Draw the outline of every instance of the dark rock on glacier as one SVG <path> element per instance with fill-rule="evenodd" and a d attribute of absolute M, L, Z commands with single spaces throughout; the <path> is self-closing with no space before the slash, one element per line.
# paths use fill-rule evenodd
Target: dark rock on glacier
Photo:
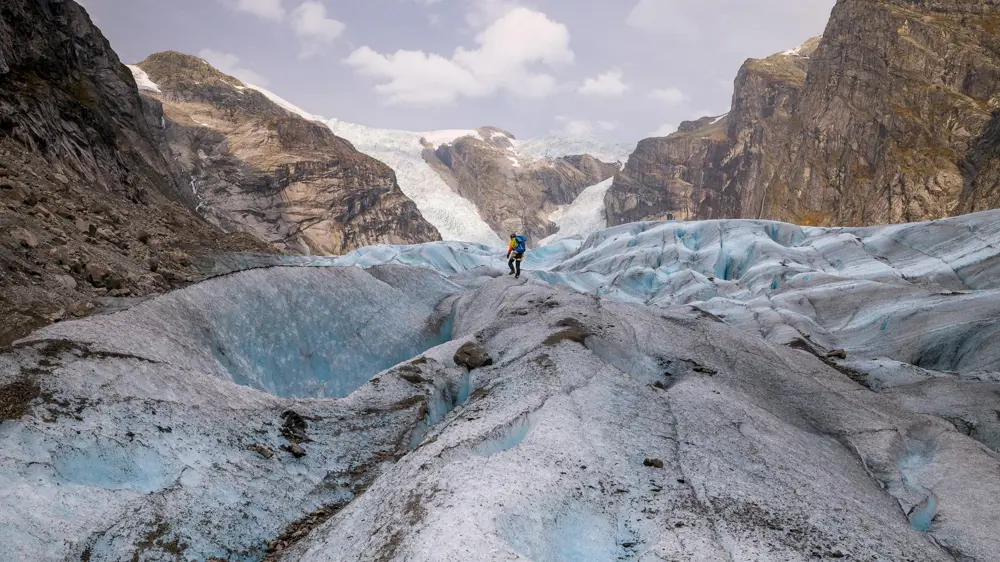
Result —
<path fill-rule="evenodd" d="M 454 358 L 455 363 L 468 369 L 476 369 L 493 364 L 493 359 L 489 354 L 482 346 L 475 342 L 467 342 L 460 347 L 455 353 Z"/>

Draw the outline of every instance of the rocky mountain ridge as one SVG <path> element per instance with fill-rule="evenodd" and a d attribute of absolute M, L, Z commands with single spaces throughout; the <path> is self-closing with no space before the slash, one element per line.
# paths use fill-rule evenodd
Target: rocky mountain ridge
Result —
<path fill-rule="evenodd" d="M 801 48 L 744 64 L 736 80 L 732 109 L 724 121 L 724 130 L 694 126 L 665 138 L 643 140 L 606 196 L 609 224 L 659 218 L 698 219 L 743 217 L 777 219 L 809 225 L 861 225 L 931 219 L 1000 206 L 997 115 L 1000 78 L 1000 6 L 976 1 L 841 0 L 834 8 L 824 35 Z"/>
<path fill-rule="evenodd" d="M 226 231 L 244 230 L 284 250 L 296 253 L 340 254 L 365 245 L 384 243 L 417 243 L 441 239 L 436 230 L 422 218 L 415 205 L 399 190 L 394 172 L 386 165 L 361 153 L 322 124 L 305 119 L 279 106 L 265 95 L 216 70 L 200 58 L 175 52 L 156 53 L 137 65 L 155 86 L 143 92 L 163 104 L 165 116 L 164 135 L 170 154 L 190 180 L 200 214 Z"/>

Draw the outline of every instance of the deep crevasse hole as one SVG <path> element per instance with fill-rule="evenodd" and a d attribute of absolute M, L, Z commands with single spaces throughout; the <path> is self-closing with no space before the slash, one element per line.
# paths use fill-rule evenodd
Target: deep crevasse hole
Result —
<path fill-rule="evenodd" d="M 453 290 L 451 284 L 435 273 L 392 266 L 383 266 L 366 271 L 355 268 L 335 268 L 299 271 L 283 286 L 245 286 L 228 300 L 228 304 L 207 315 L 211 322 L 206 334 L 212 353 L 235 382 L 286 397 L 345 397 L 379 372 L 451 339 L 452 319 L 449 312 L 437 309 L 437 304 Z"/>
<path fill-rule="evenodd" d="M 191 369 L 210 372 L 241 385 L 285 397 L 334 398 L 347 396 L 376 374 L 451 339 L 453 314 L 444 299 L 461 289 L 436 271 L 386 264 L 365 269 L 357 267 L 279 267 L 247 271 L 215 278 L 146 302 L 121 313 L 87 322 L 71 322 L 45 329 L 38 337 L 96 342 L 108 348 Z"/>

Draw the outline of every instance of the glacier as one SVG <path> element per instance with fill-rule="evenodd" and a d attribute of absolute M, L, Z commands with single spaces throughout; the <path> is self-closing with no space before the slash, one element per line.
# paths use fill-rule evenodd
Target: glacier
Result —
<path fill-rule="evenodd" d="M 539 246 L 544 246 L 564 238 L 573 237 L 585 237 L 593 233 L 604 229 L 607 225 L 606 210 L 603 198 L 614 182 L 614 176 L 587 188 L 569 205 L 562 206 L 548 216 L 549 220 L 555 223 L 558 227 L 557 232 L 539 241 Z"/>
<path fill-rule="evenodd" d="M 335 257 L 219 255 L 208 281 L 103 314 L 44 327 L 0 353 L 0 560 L 472 561 L 753 560 L 845 559 L 954 561 L 1000 560 L 1000 254 L 1000 210 L 929 222 L 864 228 L 811 228 L 757 220 L 639 223 L 561 238 L 527 253 L 521 280 L 507 276 L 503 250 L 490 244 L 450 241 L 408 246 L 373 246 Z M 492 364 L 471 370 L 455 362 L 455 350 L 470 341 L 490 355 Z"/>
<path fill-rule="evenodd" d="M 424 159 L 423 152 L 468 136 L 492 142 L 479 131 L 462 129 L 417 132 L 378 129 L 331 118 L 326 124 L 335 134 L 350 141 L 358 150 L 387 164 L 395 171 L 400 188 L 417 206 L 424 218 L 439 230 L 443 240 L 468 242 L 500 247 L 506 245 L 485 222 L 474 204 L 454 191 Z M 508 158 L 516 168 L 524 161 L 588 154 L 602 161 L 624 164 L 635 147 L 635 143 L 613 142 L 590 138 L 571 138 L 546 136 L 524 141 L 507 138 L 512 147 Z M 555 211 L 551 218 L 561 230 L 543 243 L 562 237 L 589 234 L 606 226 L 602 197 L 610 186 L 610 180 L 587 189 L 570 205 Z"/>
<path fill-rule="evenodd" d="M 565 137 L 549 135 L 525 140 L 512 140 L 516 154 L 521 157 L 529 159 L 556 158 L 573 155 L 588 154 L 601 161 L 613 163 L 618 162 L 623 166 L 635 150 L 637 143 L 619 142 L 611 141 L 590 137 Z"/>
<path fill-rule="evenodd" d="M 424 159 L 422 154 L 425 149 L 420 140 L 426 137 L 432 138 L 439 144 L 452 141 L 469 133 L 479 135 L 473 131 L 459 131 L 428 133 L 377 129 L 342 121 L 338 119 L 331 119 L 326 124 L 337 135 L 350 141 L 359 151 L 385 163 L 395 171 L 400 188 L 417 206 L 423 217 L 438 230 L 443 240 L 457 240 L 503 247 L 503 242 L 481 217 L 475 205 L 450 188 L 444 180 Z"/>
<path fill-rule="evenodd" d="M 136 83 L 140 91 L 150 91 L 156 93 L 160 93 L 161 91 L 158 86 L 151 80 L 146 72 L 139 67 L 134 65 L 126 65 L 131 72 Z"/>

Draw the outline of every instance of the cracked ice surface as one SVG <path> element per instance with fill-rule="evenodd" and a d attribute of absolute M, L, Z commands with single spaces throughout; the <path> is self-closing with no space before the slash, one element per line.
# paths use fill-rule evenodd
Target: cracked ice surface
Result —
<path fill-rule="evenodd" d="M 267 543 L 321 505 L 336 513 L 279 554 L 282 561 L 420 561 L 803 560 L 813 558 L 944 561 L 1000 559 L 1000 508 L 998 318 L 1000 212 L 919 224 L 865 229 L 816 229 L 759 221 L 635 224 L 559 241 L 529 252 L 521 280 L 506 277 L 504 254 L 490 246 L 452 242 L 365 248 L 337 258 L 227 257 L 218 264 L 219 277 L 112 314 L 49 326 L 0 355 L 0 411 L 12 413 L 0 425 L 0 560 L 40 560 L 263 560 Z M 309 421 L 305 457 L 282 451 L 281 413 L 292 409 Z M 457 347 L 474 339 L 495 359 L 493 365 L 469 372 L 452 361 Z M 848 360 L 832 361 L 822 356 L 835 346 L 848 349 Z M 264 445 L 275 455 L 267 459 L 249 446 Z"/>
<path fill-rule="evenodd" d="M 585 238 L 567 238 L 529 252 L 523 266 L 535 279 L 609 299 L 661 307 L 683 306 L 717 316 L 729 324 L 760 333 L 764 338 L 779 344 L 806 337 L 826 349 L 842 348 L 867 357 L 883 356 L 937 371 L 1000 371 L 1000 345 L 988 345 L 1000 337 L 1000 212 L 994 211 L 925 223 L 864 228 L 806 228 L 777 222 L 740 220 L 687 223 L 637 223 L 603 230 Z M 448 245 L 408 255 L 407 264 L 437 269 L 441 263 L 489 265 L 488 252 L 476 247 Z M 350 260 L 367 264 L 400 262 L 389 250 L 368 248 L 356 251 Z"/>
<path fill-rule="evenodd" d="M 362 495 L 282 558 L 289 561 L 370 560 L 454 561 L 467 560 L 529 560 L 541 562 L 636 560 L 803 560 L 811 556 L 893 560 L 953 560 L 951 555 L 910 524 L 907 513 L 921 513 L 919 490 L 933 488 L 940 518 L 931 528 L 935 540 L 956 552 L 991 560 L 1000 552 L 994 530 L 1000 511 L 990 499 L 1000 492 L 998 461 L 969 438 L 865 389 L 805 352 L 768 343 L 756 336 L 716 322 L 631 304 L 606 301 L 538 284 L 499 279 L 462 296 L 457 304 L 456 337 L 478 336 L 498 363 L 475 373 L 476 392 Z M 584 343 L 555 336 L 567 328 L 575 325 Z M 948 475 L 954 470 L 976 486 L 965 490 Z M 663 460 L 663 469 L 644 466 L 646 457 Z M 932 438 L 932 445 L 913 450 L 911 442 Z M 629 365 L 628 357 L 643 365 L 658 365 L 659 371 Z M 919 463 L 910 462 L 909 451 L 920 450 Z"/>

